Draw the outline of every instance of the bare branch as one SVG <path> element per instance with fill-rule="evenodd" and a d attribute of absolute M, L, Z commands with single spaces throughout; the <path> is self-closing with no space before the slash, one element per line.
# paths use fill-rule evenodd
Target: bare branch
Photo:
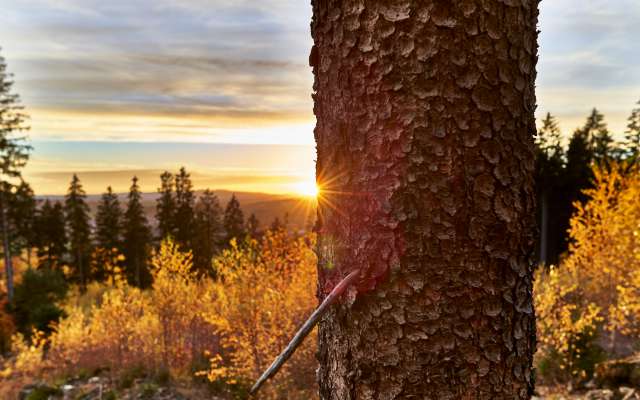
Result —
<path fill-rule="evenodd" d="M 298 331 L 290 342 L 286 347 L 256 382 L 249 393 L 253 396 L 267 380 L 274 376 L 300 345 L 319 321 L 329 308 L 339 297 L 356 279 L 360 270 L 353 271 L 337 284 L 327 297 L 323 301 L 320 305 L 311 315 Z"/>

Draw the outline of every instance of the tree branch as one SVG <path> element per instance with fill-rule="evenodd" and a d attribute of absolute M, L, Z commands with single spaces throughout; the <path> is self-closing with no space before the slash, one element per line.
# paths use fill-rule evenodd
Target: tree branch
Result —
<path fill-rule="evenodd" d="M 333 304 L 339 297 L 356 279 L 360 270 L 355 270 L 340 281 L 301 327 L 287 346 L 276 358 L 271 365 L 256 382 L 249 393 L 253 396 L 267 380 L 273 377 L 301 344 L 322 317 L 328 310 L 329 306 Z"/>

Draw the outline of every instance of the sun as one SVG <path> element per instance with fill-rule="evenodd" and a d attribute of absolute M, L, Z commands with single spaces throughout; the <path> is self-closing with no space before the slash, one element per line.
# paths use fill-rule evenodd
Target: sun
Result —
<path fill-rule="evenodd" d="M 317 197 L 320 191 L 318 186 L 315 181 L 305 181 L 299 182 L 296 186 L 296 191 L 301 195 L 311 197 Z"/>

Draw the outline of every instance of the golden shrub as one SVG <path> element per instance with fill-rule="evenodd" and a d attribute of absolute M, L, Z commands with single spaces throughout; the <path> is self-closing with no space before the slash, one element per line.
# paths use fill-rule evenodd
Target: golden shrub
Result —
<path fill-rule="evenodd" d="M 13 382 L 30 383 L 37 379 L 76 374 L 81 371 L 107 367 L 114 376 L 128 368 L 142 366 L 150 373 L 169 371 L 175 377 L 191 378 L 200 360 L 211 358 L 211 369 L 203 372 L 211 379 L 221 381 L 226 385 L 238 384 L 243 391 L 267 367 L 287 343 L 295 331 L 315 307 L 314 289 L 316 276 L 312 236 L 292 238 L 283 231 L 269 232 L 259 241 L 252 239 L 240 245 L 235 243 L 213 262 L 219 279 L 200 277 L 192 269 L 192 254 L 182 251 L 171 239 L 164 242 L 151 258 L 153 283 L 149 290 L 142 290 L 128 285 L 118 272 L 107 268 L 110 278 L 107 284 L 92 283 L 85 291 L 71 290 L 71 297 L 62 305 L 67 316 L 54 325 L 52 334 L 48 338 L 36 331 L 30 341 L 18 335 L 13 338 L 13 356 L 1 362 L 0 389 L 12 387 Z M 315 392 L 315 336 L 311 336 L 265 391 L 267 397 L 309 399 Z M 206 369 L 206 365 L 199 364 L 199 369 Z"/>
<path fill-rule="evenodd" d="M 613 165 L 606 169 L 594 169 L 594 188 L 585 191 L 589 199 L 585 204 L 576 204 L 576 211 L 571 220 L 570 234 L 572 241 L 567 258 L 556 268 L 538 271 L 534 288 L 539 346 L 538 360 L 555 353 L 558 359 L 559 367 L 568 374 L 567 379 L 582 378 L 585 372 L 578 366 L 584 356 L 584 339 L 598 334 L 608 341 L 606 347 L 610 356 L 616 356 L 619 335 L 625 335 L 629 340 L 638 342 L 640 337 L 640 174 L 637 169 L 627 171 L 624 166 Z"/>
<path fill-rule="evenodd" d="M 249 239 L 241 245 L 233 241 L 230 248 L 213 262 L 220 280 L 215 283 L 210 303 L 214 306 L 204 315 L 220 332 L 223 355 L 211 358 L 212 367 L 208 374 L 210 381 L 223 380 L 230 382 L 242 381 L 247 384 L 254 382 L 286 345 L 296 331 L 316 306 L 314 291 L 316 279 L 316 259 L 311 247 L 314 240 L 312 236 L 290 238 L 283 229 L 266 233 L 261 240 Z M 316 335 L 312 334 L 292 358 L 280 371 L 275 379 L 264 387 L 262 397 L 267 398 L 311 398 L 315 392 L 314 384 Z"/>

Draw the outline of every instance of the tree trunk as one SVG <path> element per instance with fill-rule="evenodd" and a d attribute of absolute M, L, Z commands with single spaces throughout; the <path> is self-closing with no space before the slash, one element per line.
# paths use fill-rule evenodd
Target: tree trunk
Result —
<path fill-rule="evenodd" d="M 309 60 L 314 72 L 317 157 L 317 179 L 322 189 L 319 201 L 319 293 L 321 300 L 349 271 L 360 269 L 359 281 L 319 324 L 319 382 L 321 399 L 526 399 L 532 394 L 532 356 L 536 347 L 532 292 L 533 225 L 535 212 L 533 135 L 534 131 L 537 0 L 462 0 L 458 1 L 358 0 L 338 1 L 312 0 L 314 18 L 311 27 L 315 44 Z"/>
<path fill-rule="evenodd" d="M 548 235 L 549 229 L 548 225 L 549 219 L 549 213 L 548 194 L 544 187 L 542 188 L 541 197 L 541 211 L 540 234 L 540 247 L 539 264 L 546 265 L 548 261 Z"/>
<path fill-rule="evenodd" d="M 0 193 L 0 215 L 3 240 L 3 246 L 5 269 L 5 274 L 8 302 L 11 303 L 13 299 L 14 291 L 14 272 L 12 262 L 11 248 L 9 234 L 10 236 L 7 220 L 6 204 L 3 193 Z"/>

